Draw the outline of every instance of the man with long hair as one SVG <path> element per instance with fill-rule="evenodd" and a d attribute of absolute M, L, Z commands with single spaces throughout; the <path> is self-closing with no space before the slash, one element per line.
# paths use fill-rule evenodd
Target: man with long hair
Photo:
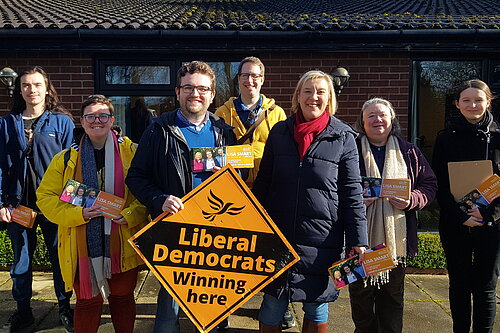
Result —
<path fill-rule="evenodd" d="M 31 326 L 35 322 L 30 303 L 32 292 L 32 262 L 37 240 L 36 233 L 37 225 L 41 227 L 46 245 L 49 251 L 53 274 L 54 286 L 59 305 L 59 317 L 66 330 L 73 331 L 73 313 L 70 307 L 71 292 L 66 292 L 60 271 L 57 252 L 57 226 L 38 213 L 32 229 L 25 227 L 12 221 L 11 214 L 13 209 L 21 205 L 28 207 L 38 212 L 35 192 L 53 156 L 62 150 L 69 147 L 72 143 L 74 126 L 71 114 L 61 105 L 55 89 L 43 68 L 35 66 L 21 73 L 15 83 L 14 96 L 11 112 L 0 120 L 0 221 L 7 223 L 8 234 L 10 238 L 14 255 L 14 261 L 10 272 L 13 284 L 12 295 L 17 304 L 17 308 L 6 325 L 11 332 L 17 332 Z"/>

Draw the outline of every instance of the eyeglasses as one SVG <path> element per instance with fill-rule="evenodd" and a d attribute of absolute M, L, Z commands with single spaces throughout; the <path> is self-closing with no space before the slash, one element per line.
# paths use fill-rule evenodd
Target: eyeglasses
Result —
<path fill-rule="evenodd" d="M 239 75 L 242 79 L 247 80 L 251 77 L 252 79 L 256 80 L 262 78 L 263 76 L 262 74 L 246 73 L 240 73 Z"/>
<path fill-rule="evenodd" d="M 89 123 L 94 123 L 96 119 L 99 119 L 100 123 L 107 123 L 112 116 L 113 118 L 113 115 L 109 114 L 101 114 L 98 116 L 91 114 L 81 116 Z"/>
<path fill-rule="evenodd" d="M 212 89 L 208 87 L 204 86 L 196 86 L 188 85 L 184 85 L 179 87 L 182 91 L 184 93 L 188 94 L 192 94 L 194 91 L 196 89 L 200 95 L 204 95 L 207 94 L 212 91 Z"/>

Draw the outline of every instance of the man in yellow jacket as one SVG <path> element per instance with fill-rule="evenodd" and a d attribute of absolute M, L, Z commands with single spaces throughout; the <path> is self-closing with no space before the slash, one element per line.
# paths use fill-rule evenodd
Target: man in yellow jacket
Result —
<path fill-rule="evenodd" d="M 274 99 L 268 98 L 260 93 L 264 81 L 265 67 L 261 60 L 256 57 L 246 57 L 240 63 L 238 69 L 238 81 L 240 97 L 232 97 L 216 110 L 215 114 L 224 119 L 226 123 L 234 127 L 233 129 L 239 144 L 251 144 L 254 156 L 254 168 L 249 170 L 248 178 L 245 180 L 247 185 L 251 188 L 259 170 L 265 144 L 271 129 L 276 123 L 287 118 L 283 109 L 275 104 Z M 284 316 L 282 324 L 284 329 L 296 326 L 291 312 L 287 311 Z M 227 328 L 230 324 L 224 320 L 219 326 L 219 328 Z"/>
<path fill-rule="evenodd" d="M 276 105 L 274 99 L 270 99 L 260 93 L 261 88 L 264 82 L 265 69 L 264 65 L 258 57 L 246 57 L 240 63 L 238 69 L 238 81 L 240 96 L 236 98 L 232 97 L 216 110 L 216 115 L 224 119 L 226 123 L 234 127 L 234 132 L 236 136 L 237 140 L 241 140 L 247 133 L 248 139 L 238 143 L 252 144 L 254 159 L 254 168 L 250 170 L 246 183 L 251 188 L 258 171 L 264 148 L 269 133 L 272 127 L 278 122 L 286 119 L 286 116 L 282 108 Z"/>

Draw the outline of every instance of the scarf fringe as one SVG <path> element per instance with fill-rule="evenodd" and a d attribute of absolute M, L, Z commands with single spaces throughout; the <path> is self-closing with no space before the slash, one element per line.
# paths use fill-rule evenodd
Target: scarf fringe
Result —
<path fill-rule="evenodd" d="M 382 272 L 369 276 L 364 279 L 364 287 L 367 287 L 369 285 L 377 287 L 377 289 L 379 289 L 390 281 L 390 272 L 393 269 Z M 402 265 L 400 266 L 406 267 L 406 257 L 400 257 L 396 259 L 397 265 L 397 266 Z"/>

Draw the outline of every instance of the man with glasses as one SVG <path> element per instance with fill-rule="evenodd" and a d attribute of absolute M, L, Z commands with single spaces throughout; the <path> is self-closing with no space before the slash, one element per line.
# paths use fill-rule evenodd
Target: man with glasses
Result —
<path fill-rule="evenodd" d="M 207 111 L 215 96 L 215 75 L 212 69 L 206 62 L 194 61 L 182 65 L 178 72 L 177 79 L 176 95 L 180 106 L 178 110 L 162 114 L 145 131 L 139 143 L 138 149 L 130 167 L 126 181 L 129 188 L 136 198 L 148 208 L 152 218 L 156 218 L 163 212 L 176 213 L 184 208 L 181 198 L 220 168 L 215 167 L 210 171 L 192 173 L 190 149 L 196 147 L 220 147 L 234 144 L 236 140 L 231 127 L 225 124 L 224 120 Z M 162 286 L 158 296 L 158 303 L 154 332 L 178 333 L 180 329 L 178 318 L 179 306 Z"/>
<path fill-rule="evenodd" d="M 275 104 L 274 99 L 268 98 L 260 93 L 264 81 L 265 67 L 261 60 L 256 57 L 246 57 L 240 63 L 238 69 L 238 83 L 240 94 L 238 98 L 232 97 L 216 110 L 216 115 L 222 118 L 230 125 L 234 127 L 233 129 L 239 144 L 251 144 L 254 157 L 254 168 L 249 170 L 248 176 L 245 183 L 251 188 L 259 169 L 265 145 L 271 128 L 278 122 L 287 119 L 283 109 Z M 288 310 L 285 314 L 282 325 L 285 330 L 296 325 L 292 314 Z M 226 328 L 229 327 L 229 323 L 225 321 L 220 325 Z"/>
<path fill-rule="evenodd" d="M 216 115 L 222 118 L 230 125 L 234 127 L 233 130 L 239 143 L 252 144 L 254 159 L 254 169 L 250 170 L 246 183 L 251 188 L 258 171 L 265 144 L 267 140 L 269 132 L 276 122 L 287 119 L 282 108 L 276 105 L 274 99 L 268 98 L 260 93 L 264 80 L 265 69 L 264 65 L 258 57 L 246 57 L 240 63 L 238 69 L 238 82 L 240 94 L 238 98 L 232 97 L 216 110 Z"/>

